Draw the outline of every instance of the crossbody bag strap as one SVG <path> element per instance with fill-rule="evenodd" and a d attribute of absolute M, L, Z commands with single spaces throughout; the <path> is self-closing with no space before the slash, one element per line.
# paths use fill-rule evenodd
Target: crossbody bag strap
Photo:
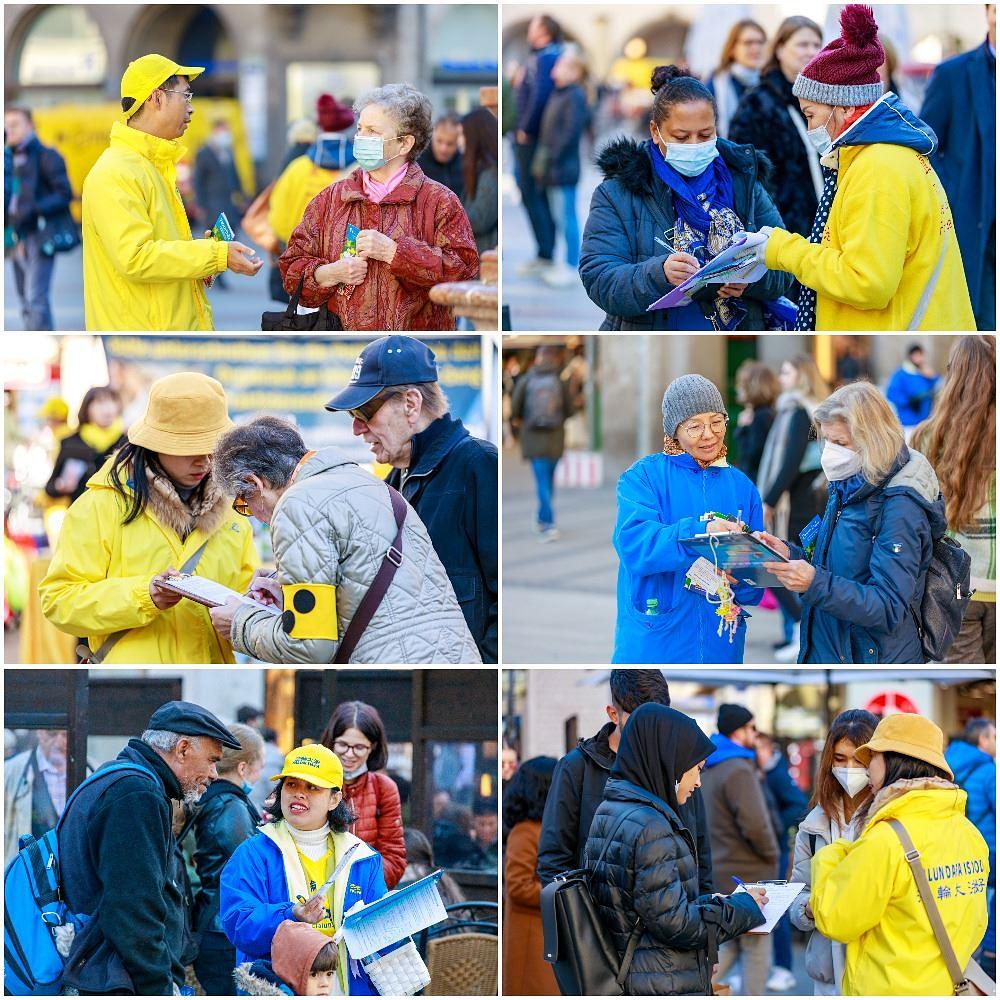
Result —
<path fill-rule="evenodd" d="M 124 629 L 110 634 L 96 651 L 91 651 L 88 644 L 80 643 L 76 648 L 77 655 L 81 657 L 82 662 L 90 664 L 102 664 L 114 646 L 133 629 Z M 185 562 L 179 571 L 183 574 L 190 574 L 194 572 L 211 539 L 210 536 Z"/>
<path fill-rule="evenodd" d="M 920 856 L 903 824 L 898 819 L 889 819 L 889 823 L 899 839 L 905 851 L 905 858 L 912 872 L 924 907 L 954 986 L 956 994 L 966 981 L 964 973 L 960 967 L 952 945 L 949 939 L 927 878 L 920 861 Z"/>
<path fill-rule="evenodd" d="M 378 609 L 403 559 L 403 531 L 408 505 L 400 493 L 386 483 L 397 528 L 394 540 L 384 555 L 382 563 L 350 622 L 334 658 L 333 663 L 348 663 L 363 633 Z"/>

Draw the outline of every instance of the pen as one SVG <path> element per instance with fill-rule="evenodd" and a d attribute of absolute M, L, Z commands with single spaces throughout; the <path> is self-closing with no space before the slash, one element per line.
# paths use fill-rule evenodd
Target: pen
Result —
<path fill-rule="evenodd" d="M 732 874 L 731 878 L 741 887 L 745 890 L 747 889 L 746 883 L 736 876 Z"/>

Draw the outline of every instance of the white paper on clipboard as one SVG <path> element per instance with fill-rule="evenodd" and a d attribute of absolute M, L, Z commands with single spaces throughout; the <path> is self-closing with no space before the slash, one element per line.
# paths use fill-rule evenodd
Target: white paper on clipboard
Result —
<path fill-rule="evenodd" d="M 748 932 L 752 934 L 770 934 L 782 916 L 790 907 L 798 895 L 805 887 L 805 883 L 790 882 L 792 883 L 746 883 L 748 888 L 763 888 L 768 898 L 767 904 L 761 909 L 767 923 Z M 746 891 L 743 887 L 738 887 L 733 894 Z"/>
<path fill-rule="evenodd" d="M 259 610 L 275 615 L 281 614 L 281 610 L 277 607 L 261 603 L 222 584 L 205 577 L 183 574 L 165 579 L 162 584 L 167 589 L 173 590 L 190 599 L 209 607 L 221 606 L 234 598 Z"/>

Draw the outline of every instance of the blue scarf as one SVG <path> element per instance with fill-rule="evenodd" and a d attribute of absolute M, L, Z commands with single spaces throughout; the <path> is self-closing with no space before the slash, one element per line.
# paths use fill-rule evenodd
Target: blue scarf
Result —
<path fill-rule="evenodd" d="M 674 195 L 675 210 L 679 218 L 698 234 L 708 234 L 711 218 L 707 205 L 715 209 L 728 208 L 735 211 L 733 185 L 731 172 L 720 154 L 699 176 L 689 178 L 682 175 L 667 163 L 656 144 L 650 141 L 646 147 L 655 173 L 668 187 Z M 700 200 L 702 195 L 707 196 L 704 201 Z"/>

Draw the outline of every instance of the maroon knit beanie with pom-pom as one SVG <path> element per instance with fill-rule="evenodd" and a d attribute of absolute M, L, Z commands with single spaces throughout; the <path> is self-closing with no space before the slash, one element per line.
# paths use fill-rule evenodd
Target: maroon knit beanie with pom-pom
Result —
<path fill-rule="evenodd" d="M 798 76 L 793 86 L 793 95 L 812 102 L 835 106 L 854 107 L 871 104 L 879 100 L 883 93 L 883 86 L 877 70 L 885 60 L 884 50 L 878 38 L 878 28 L 871 7 L 860 4 L 849 4 L 841 11 L 841 36 L 827 44 L 806 66 Z"/>
<path fill-rule="evenodd" d="M 350 108 L 339 102 L 332 96 L 328 94 L 322 94 L 317 98 L 316 108 L 318 125 L 321 132 L 338 132 L 350 128 L 354 123 L 354 115 Z"/>

